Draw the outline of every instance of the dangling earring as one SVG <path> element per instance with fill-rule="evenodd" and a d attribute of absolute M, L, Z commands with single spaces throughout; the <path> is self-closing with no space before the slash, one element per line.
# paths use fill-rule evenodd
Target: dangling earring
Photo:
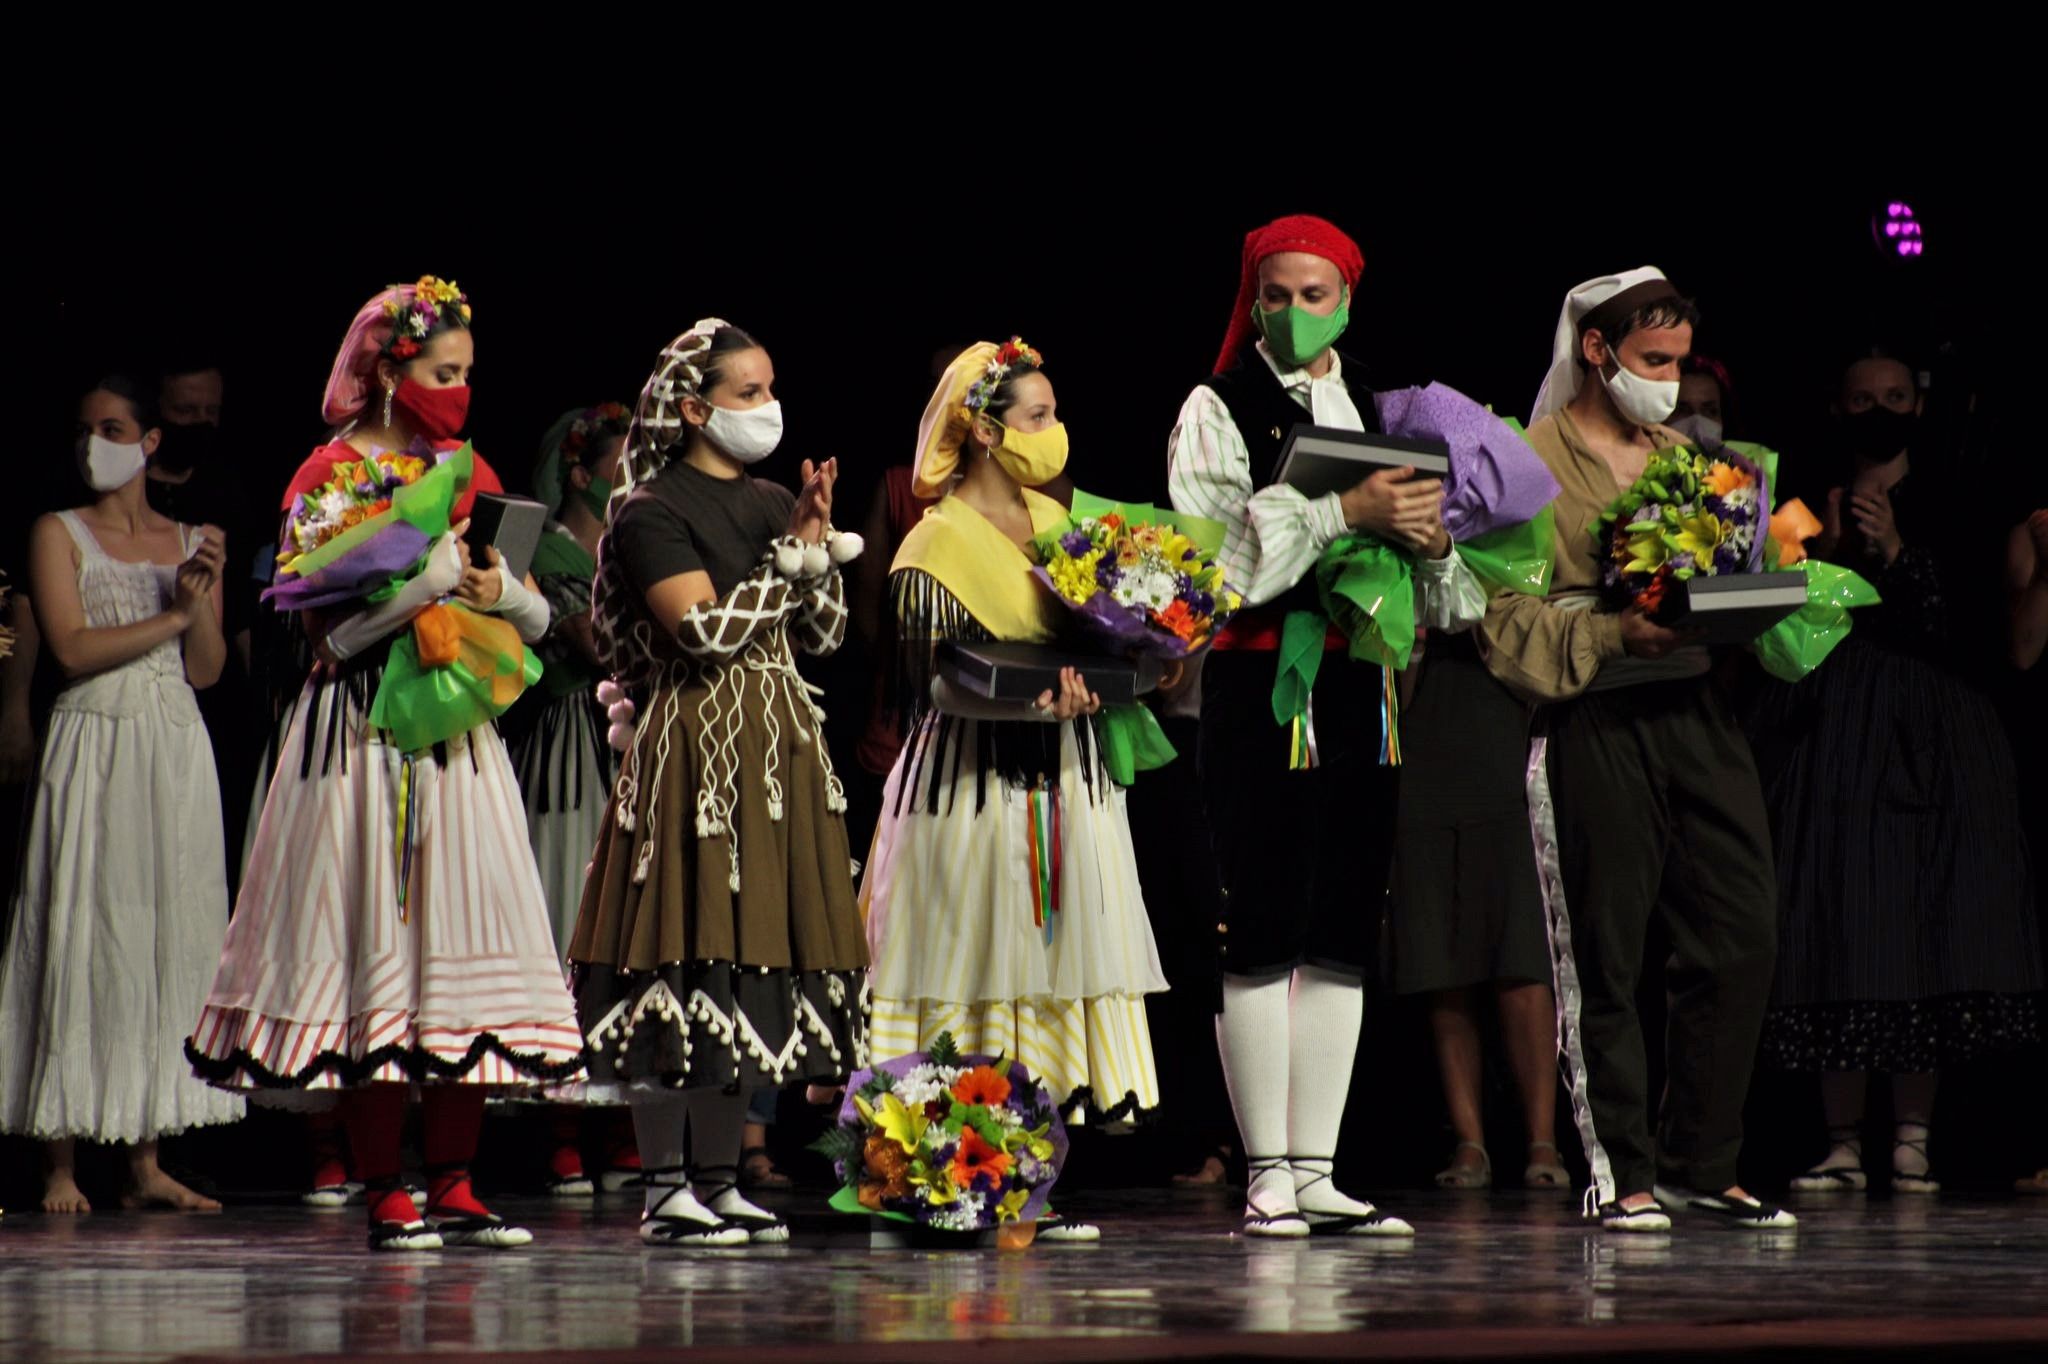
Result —
<path fill-rule="evenodd" d="M 384 388 L 384 398 L 382 410 L 382 423 L 387 430 L 391 427 L 393 419 L 393 402 L 395 387 L 387 384 Z"/>

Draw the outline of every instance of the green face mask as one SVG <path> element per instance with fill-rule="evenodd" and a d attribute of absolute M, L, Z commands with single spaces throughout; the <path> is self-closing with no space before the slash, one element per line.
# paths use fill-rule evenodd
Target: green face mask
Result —
<path fill-rule="evenodd" d="M 601 524 L 606 519 L 608 502 L 614 487 L 612 481 L 592 475 L 589 485 L 576 494 L 584 506 Z"/>
<path fill-rule="evenodd" d="M 1335 343 L 1348 326 L 1348 287 L 1338 309 L 1328 316 L 1316 315 L 1292 305 L 1275 312 L 1267 312 L 1255 300 L 1253 310 L 1254 324 L 1277 360 L 1288 369 L 1302 369 Z"/>

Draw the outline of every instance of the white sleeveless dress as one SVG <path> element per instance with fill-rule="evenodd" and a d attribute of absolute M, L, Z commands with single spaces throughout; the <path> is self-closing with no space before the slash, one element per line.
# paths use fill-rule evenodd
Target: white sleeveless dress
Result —
<path fill-rule="evenodd" d="M 123 665 L 74 682 L 57 698 L 43 750 L 0 981 L 0 1129 L 36 1137 L 133 1142 L 241 1117 L 244 1102 L 193 1077 L 182 1048 L 206 998 L 228 922 L 221 802 L 212 750 L 185 672 L 181 643 L 176 637 Z M 74 513 L 59 513 L 79 552 L 78 587 L 87 625 L 98 629 L 137 623 L 164 612 L 174 596 L 176 568 L 112 560 Z M 198 532 L 180 526 L 181 548 L 189 555 Z"/>

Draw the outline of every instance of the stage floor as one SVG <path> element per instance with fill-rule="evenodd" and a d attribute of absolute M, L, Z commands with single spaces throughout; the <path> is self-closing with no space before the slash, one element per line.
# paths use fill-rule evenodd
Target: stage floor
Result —
<path fill-rule="evenodd" d="M 656 1359 L 688 1347 L 693 1359 L 908 1359 L 920 1343 L 983 1341 L 975 1359 L 1282 1357 L 1466 1358 L 1598 1354 L 1664 1355 L 1833 1348 L 1865 1358 L 1892 1353 L 2048 1358 L 2048 1200 L 1806 1200 L 1799 1231 L 1764 1235 L 1684 1221 L 1669 1236 L 1625 1238 L 1585 1228 L 1564 1196 L 1408 1194 L 1385 1199 L 1420 1228 L 1415 1242 L 1249 1243 L 1232 1235 L 1236 1202 L 1214 1193 L 1145 1192 L 1090 1199 L 1070 1211 L 1100 1220 L 1106 1237 L 1098 1246 L 1039 1246 L 1023 1253 L 869 1251 L 864 1233 L 805 1198 L 790 1247 L 735 1252 L 652 1251 L 633 1236 L 638 1201 L 622 1196 L 580 1206 L 519 1199 L 500 1204 L 536 1230 L 532 1248 L 374 1257 L 363 1248 L 363 1213 L 246 1205 L 215 1216 L 116 1213 L 69 1221 L 16 1211 L 0 1219 L 0 1361 L 137 1361 L 290 1357 Z"/>

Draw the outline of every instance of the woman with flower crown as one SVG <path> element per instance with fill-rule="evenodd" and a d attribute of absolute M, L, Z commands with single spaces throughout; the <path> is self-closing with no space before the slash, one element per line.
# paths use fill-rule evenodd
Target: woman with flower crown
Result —
<path fill-rule="evenodd" d="M 1111 1122 L 1158 1106 L 1158 1085 L 1143 996 L 1166 988 L 1137 877 L 1123 790 L 1107 776 L 1098 742 L 1099 699 L 1072 670 L 1033 703 L 982 702 L 933 679 L 935 649 L 940 640 L 1044 642 L 1053 638 L 1056 606 L 1034 577 L 1033 537 L 1064 522 L 1063 508 L 1035 491 L 1065 467 L 1066 436 L 1039 353 L 1015 339 L 969 347 L 944 373 L 921 422 L 914 480 L 917 496 L 943 498 L 902 542 L 891 572 L 909 736 L 885 787 L 883 811 L 861 891 L 874 965 L 873 1045 L 881 1057 L 928 1049 L 940 1032 L 950 1032 L 963 1052 L 1005 1056 L 1024 1063 L 1064 1109 Z"/>
<path fill-rule="evenodd" d="M 657 1246 L 716 1246 L 787 1241 L 787 1226 L 740 1195 L 738 1169 L 749 1088 L 840 1077 L 867 1065 L 864 944 L 855 905 L 843 790 L 825 746 L 821 713 L 795 663 L 795 650 L 826 655 L 842 642 L 847 617 L 840 566 L 859 553 L 859 536 L 835 534 L 830 525 L 836 461 L 804 466 L 800 495 L 746 473 L 781 443 L 782 415 L 770 354 L 742 330 L 716 318 L 702 321 L 666 346 L 638 401 L 598 557 L 591 616 L 600 658 L 616 679 L 604 688 L 624 758 L 593 852 L 569 954 L 580 1021 L 591 1047 L 589 1097 L 623 1096 L 631 1105 L 646 1187 L 641 1239 Z"/>
<path fill-rule="evenodd" d="M 582 1042 L 557 957 L 512 767 L 491 720 L 539 669 L 522 645 L 544 635 L 550 610 L 533 583 L 514 580 L 489 549 L 477 565 L 460 537 L 476 490 L 497 486 L 485 465 L 452 439 L 466 422 L 474 350 L 469 303 L 454 284 L 429 277 L 382 292 L 359 311 L 335 360 L 322 407 L 336 434 L 307 460 L 289 490 L 276 602 L 301 612 L 318 661 L 293 710 L 209 1000 L 186 1047 L 197 1073 L 227 1089 L 305 1095 L 340 1093 L 358 1175 L 367 1184 L 372 1249 L 525 1245 L 531 1234 L 491 1214 L 471 1192 L 469 1176 L 487 1094 L 571 1078 L 581 1070 Z M 421 1093 L 429 1191 L 423 1220 L 399 1180 L 399 1135 L 408 1098 Z"/>

